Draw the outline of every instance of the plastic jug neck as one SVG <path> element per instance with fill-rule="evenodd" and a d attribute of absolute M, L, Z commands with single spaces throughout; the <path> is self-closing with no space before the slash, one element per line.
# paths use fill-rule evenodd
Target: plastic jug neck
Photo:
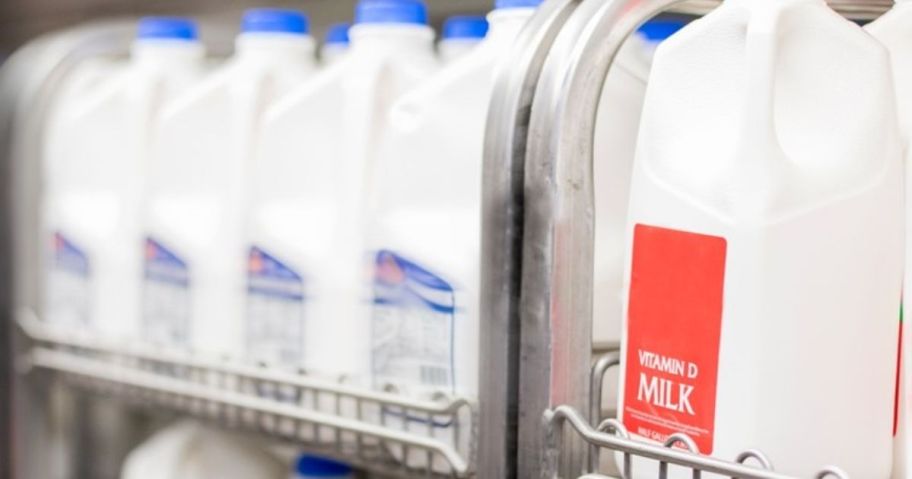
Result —
<path fill-rule="evenodd" d="M 357 24 L 351 27 L 350 34 L 350 44 L 352 51 L 363 51 L 367 50 L 380 51 L 393 51 L 405 53 L 412 52 L 418 52 L 425 54 L 432 52 L 434 35 L 433 31 L 429 26 L 414 24 Z"/>
<path fill-rule="evenodd" d="M 266 62 L 285 62 L 298 63 L 308 61 L 314 58 L 315 42 L 309 35 L 303 35 L 276 33 L 261 33 L 243 33 L 237 37 L 235 58 L 239 61 Z"/>
<path fill-rule="evenodd" d="M 158 67 L 163 66 L 172 66 L 195 65 L 203 59 L 205 53 L 203 45 L 197 41 L 169 40 L 152 40 L 145 39 L 135 41 L 131 50 L 131 61 L 139 65 Z"/>

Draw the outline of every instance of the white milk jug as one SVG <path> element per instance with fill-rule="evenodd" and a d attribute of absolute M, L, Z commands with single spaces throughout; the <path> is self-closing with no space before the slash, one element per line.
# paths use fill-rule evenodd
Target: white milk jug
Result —
<path fill-rule="evenodd" d="M 823 0 L 728 0 L 712 13 L 688 25 L 658 48 L 648 86 L 631 189 L 625 334 L 623 338 L 620 417 L 633 436 L 661 441 L 675 431 L 692 437 L 701 453 L 731 460 L 741 451 L 756 447 L 768 456 L 781 474 L 810 478 L 823 466 L 835 464 L 853 477 L 882 478 L 890 474 L 897 330 L 903 270 L 904 223 L 902 149 L 898 133 L 889 60 L 886 50 L 856 26 L 830 10 Z M 656 477 L 656 463 L 634 461 L 634 477 Z M 672 477 L 690 477 L 689 471 L 672 468 Z"/>
<path fill-rule="evenodd" d="M 350 23 L 338 23 L 330 26 L 326 33 L 323 45 L 320 52 L 323 63 L 327 65 L 334 63 L 341 58 L 343 54 L 347 52 L 350 44 L 349 33 Z"/>
<path fill-rule="evenodd" d="M 886 46 L 891 55 L 901 135 L 905 145 L 907 172 L 912 138 L 912 86 L 912 2 L 905 0 L 897 0 L 895 7 L 877 20 L 869 24 L 866 29 Z M 894 431 L 895 438 L 893 479 L 905 479 L 912 470 L 912 444 L 908 435 L 911 427 L 908 413 L 912 403 L 912 398 L 909 394 L 908 386 L 912 378 L 906 357 L 912 349 L 909 336 L 900 330 L 901 351 L 903 355 L 897 377 L 897 386 L 898 390 Z M 908 275 L 912 268 L 909 262 L 912 255 L 907 255 L 904 298 L 912 298 L 910 279 Z M 904 328 L 901 322 L 900 328 Z"/>
<path fill-rule="evenodd" d="M 265 116 L 256 156 L 257 167 L 252 173 L 252 207 L 248 225 L 248 295 L 247 314 L 250 356 L 262 362 L 302 367 L 316 376 L 355 383 L 366 381 L 369 359 L 369 309 L 363 243 L 367 183 L 375 170 L 373 164 L 378 138 L 383 134 L 390 105 L 401 93 L 426 77 L 438 66 L 433 54 L 433 31 L 428 27 L 425 5 L 417 0 L 363 0 L 357 4 L 355 25 L 350 29 L 351 47 L 346 55 L 272 107 Z"/>
<path fill-rule="evenodd" d="M 449 63 L 472 51 L 485 36 L 489 27 L 486 17 L 471 15 L 455 15 L 447 19 L 443 25 L 441 39 L 438 44 L 438 51 L 443 63 Z"/>
<path fill-rule="evenodd" d="M 177 18 L 149 17 L 140 21 L 129 59 L 121 63 L 102 61 L 79 71 L 63 90 L 53 109 L 48 125 L 45 147 L 46 186 L 44 226 L 49 248 L 46 293 L 46 316 L 50 324 L 115 340 L 136 339 L 140 329 L 141 228 L 139 218 L 147 168 L 147 154 L 153 117 L 167 100 L 189 86 L 202 73 L 203 47 L 197 40 L 195 23 Z"/>
<path fill-rule="evenodd" d="M 397 390 L 428 398 L 439 392 L 476 396 L 478 387 L 478 290 L 479 284 L 482 159 L 487 110 L 499 69 L 510 67 L 505 57 L 522 27 L 535 11 L 524 2 L 517 8 L 512 0 L 500 0 L 489 16 L 491 31 L 475 50 L 443 70 L 398 101 L 390 115 L 390 125 L 380 150 L 372 192 L 374 197 L 368 250 L 374 261 L 374 302 L 371 327 L 373 380 L 376 387 L 394 386 Z"/>
<path fill-rule="evenodd" d="M 499 69 L 511 67 L 507 56 L 516 37 L 534 12 L 534 1 L 500 0 L 488 17 L 490 29 L 485 39 L 473 50 L 406 95 L 394 106 L 377 162 L 367 252 L 373 263 L 373 310 L 369 329 L 373 385 L 379 389 L 393 390 L 416 398 L 430 399 L 439 393 L 477 399 L 479 359 L 479 309 L 481 194 L 483 147 L 488 108 Z M 413 429 L 429 427 L 427 418 L 404 418 L 390 411 L 386 423 Z M 437 439 L 453 440 L 454 424 L 434 420 L 431 426 Z M 407 461 L 415 467 L 427 465 L 427 455 L 413 453 Z"/>
<path fill-rule="evenodd" d="M 157 137 L 154 143 L 150 194 L 145 219 L 145 259 L 144 321 L 147 337 L 153 342 L 170 347 L 188 348 L 210 355 L 235 356 L 244 350 L 244 321 L 246 254 L 243 233 L 247 178 L 259 168 L 250 160 L 262 113 L 270 103 L 305 80 L 315 68 L 314 42 L 309 35 L 307 17 L 293 10 L 256 9 L 245 13 L 234 57 L 200 84 L 177 99 L 164 110 L 158 121 Z"/>
<path fill-rule="evenodd" d="M 124 463 L 120 479 L 283 479 L 287 477 L 286 466 L 280 461 L 255 443 L 224 432 L 208 429 L 191 422 L 180 422 L 164 428 L 156 433 L 129 454 Z"/>

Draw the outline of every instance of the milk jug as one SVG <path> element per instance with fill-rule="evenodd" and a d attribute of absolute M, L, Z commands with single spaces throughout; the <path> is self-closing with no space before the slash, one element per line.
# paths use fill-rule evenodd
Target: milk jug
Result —
<path fill-rule="evenodd" d="M 369 309 L 363 243 L 367 183 L 376 170 L 373 164 L 378 138 L 385 132 L 387 113 L 394 100 L 437 68 L 433 50 L 433 31 L 427 25 L 426 5 L 416 0 L 363 0 L 356 5 L 355 24 L 350 30 L 351 46 L 345 56 L 275 104 L 264 117 L 262 133 L 256 149 L 256 168 L 251 171 L 252 207 L 248 225 L 248 290 L 247 301 L 248 353 L 261 362 L 303 368 L 316 377 L 358 383 L 366 380 L 369 361 Z"/>
<path fill-rule="evenodd" d="M 279 460 L 253 442 L 224 432 L 209 429 L 188 421 L 171 425 L 157 432 L 128 455 L 121 472 L 121 479 L 207 479 L 211 478 L 230 479 L 283 479 L 287 477 L 286 468 Z"/>
<path fill-rule="evenodd" d="M 477 399 L 479 358 L 479 310 L 481 195 L 483 148 L 488 107 L 499 70 L 511 67 L 507 54 L 523 26 L 534 13 L 534 4 L 527 1 L 500 0 L 488 17 L 491 29 L 479 46 L 397 101 L 389 117 L 390 125 L 380 149 L 372 191 L 368 252 L 373 264 L 373 310 L 369 326 L 373 385 L 378 389 L 393 390 L 416 398 L 429 399 L 440 393 Z M 453 423 L 388 415 L 387 424 L 409 428 L 431 428 L 438 440 L 452 439 Z M 413 454 L 407 461 L 414 466 L 426 465 L 427 455 Z M 393 451 L 401 460 L 401 451 Z"/>
<path fill-rule="evenodd" d="M 890 475 L 897 334 L 904 255 L 903 167 L 888 54 L 882 46 L 855 25 L 831 11 L 823 0 L 728 0 L 709 15 L 689 25 L 658 47 L 647 90 L 631 188 L 620 401 L 619 416 L 634 438 L 662 441 L 676 431 L 691 436 L 700 452 L 729 460 L 748 448 L 764 451 L 782 475 L 810 478 L 825 465 L 838 465 L 851 477 L 883 478 Z M 655 461 L 633 461 L 634 477 L 657 477 Z M 690 472 L 673 468 L 671 477 L 690 477 Z"/>
<path fill-rule="evenodd" d="M 369 232 L 370 252 L 374 260 L 374 302 L 371 325 L 373 381 L 377 387 L 389 385 L 410 394 L 429 397 L 438 392 L 475 396 L 478 388 L 478 301 L 482 156 L 487 111 L 498 69 L 509 67 L 505 57 L 518 33 L 535 10 L 526 2 L 500 0 L 488 17 L 491 27 L 487 37 L 469 54 L 448 67 L 398 101 L 389 117 L 390 124 L 377 160 L 371 228 Z"/>
<path fill-rule="evenodd" d="M 442 37 L 438 44 L 439 55 L 444 63 L 449 63 L 469 52 L 484 38 L 487 33 L 489 26 L 485 17 L 472 15 L 456 15 L 447 19 L 443 24 Z"/>
<path fill-rule="evenodd" d="M 101 61 L 90 67 L 80 69 L 55 103 L 48 123 L 45 146 L 46 193 L 44 208 L 44 236 L 47 246 L 46 317 L 50 324 L 75 332 L 84 332 L 114 340 L 136 339 L 140 328 L 141 230 L 139 216 L 148 165 L 147 154 L 153 117 L 167 100 L 188 87 L 200 74 L 205 49 L 197 40 L 195 23 L 179 18 L 150 17 L 141 20 L 129 58 L 123 62 Z"/>
<path fill-rule="evenodd" d="M 328 65 L 336 62 L 348 49 L 350 42 L 348 31 L 350 27 L 350 23 L 338 23 L 330 26 L 326 33 L 324 43 L 320 53 L 323 62 Z"/>
<path fill-rule="evenodd" d="M 234 57 L 200 84 L 167 106 L 158 120 L 157 135 L 154 143 L 150 193 L 145 219 L 145 249 L 144 324 L 147 337 L 155 343 L 221 357 L 239 355 L 244 350 L 244 325 L 246 254 L 243 232 L 247 178 L 259 168 L 250 161 L 263 110 L 285 92 L 302 83 L 315 68 L 315 43 L 308 34 L 307 17 L 295 11 L 271 9 L 254 9 L 245 13 Z"/>
<path fill-rule="evenodd" d="M 912 81 L 912 3 L 907 0 L 897 0 L 893 9 L 865 28 L 886 46 L 891 55 L 901 135 L 905 146 L 906 164 L 909 160 L 909 143 L 912 138 L 912 91 L 909 86 Z M 902 356 L 899 363 L 899 373 L 897 377 L 897 406 L 894 428 L 894 466 L 893 477 L 897 479 L 905 479 L 912 469 L 912 444 L 908 435 L 910 428 L 908 411 L 912 404 L 912 398 L 909 394 L 908 386 L 912 378 L 909 374 L 907 355 L 912 349 L 909 336 L 900 330 L 900 336 Z M 909 287 L 912 279 L 908 277 L 908 272 L 912 271 L 912 265 L 908 264 L 912 256 L 907 254 L 905 289 L 904 298 L 912 297 Z M 904 328 L 901 321 L 900 328 Z"/>

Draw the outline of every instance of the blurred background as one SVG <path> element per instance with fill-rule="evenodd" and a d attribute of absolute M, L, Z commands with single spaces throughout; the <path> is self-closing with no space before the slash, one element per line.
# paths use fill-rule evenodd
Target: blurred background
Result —
<path fill-rule="evenodd" d="M 202 36 L 218 34 L 206 28 L 205 24 L 234 25 L 244 9 L 259 6 L 282 6 L 306 10 L 310 17 L 315 38 L 321 38 L 326 26 L 334 22 L 351 20 L 355 0 L 297 0 L 293 1 L 239 0 L 0 0 L 0 59 L 7 57 L 19 46 L 38 35 L 89 21 L 154 14 L 176 14 L 193 15 L 204 24 Z M 438 28 L 445 17 L 457 13 L 480 13 L 489 11 L 494 0 L 428 0 L 431 22 Z"/>

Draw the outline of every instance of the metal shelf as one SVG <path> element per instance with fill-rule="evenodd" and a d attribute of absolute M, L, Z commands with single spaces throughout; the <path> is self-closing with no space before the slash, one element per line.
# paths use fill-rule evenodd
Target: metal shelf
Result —
<path fill-rule="evenodd" d="M 442 397 L 434 401 L 420 401 L 389 393 L 371 391 L 316 379 L 308 376 L 235 363 L 208 360 L 186 355 L 133 347 L 129 348 L 95 339 L 79 338 L 53 331 L 31 313 L 22 313 L 17 323 L 32 343 L 22 359 L 27 374 L 43 369 L 69 384 L 145 407 L 170 409 L 192 417 L 214 421 L 221 425 L 259 432 L 350 463 L 365 470 L 402 477 L 473 477 L 477 417 L 475 404 L 465 399 Z"/>
<path fill-rule="evenodd" d="M 730 462 L 699 454 L 693 439 L 682 433 L 673 434 L 661 445 L 633 439 L 620 421 L 614 418 L 596 419 L 592 427 L 580 412 L 569 406 L 559 406 L 545 412 L 544 417 L 547 425 L 548 447 L 552 456 L 559 456 L 565 437 L 564 429 L 568 423 L 574 434 L 590 446 L 589 467 L 580 479 L 597 479 L 610 477 L 598 474 L 601 454 L 606 451 L 623 454 L 622 473 L 625 478 L 632 477 L 633 458 L 648 459 L 658 463 L 659 479 L 667 478 L 669 465 L 687 468 L 696 479 L 704 472 L 745 479 L 798 479 L 774 472 L 773 463 L 762 451 L 748 450 L 741 453 Z M 590 376 L 592 383 L 589 417 L 599 418 L 602 401 L 602 393 L 605 374 L 611 369 L 620 366 L 620 352 L 615 350 L 600 357 L 593 365 Z M 814 479 L 848 479 L 848 475 L 837 467 L 830 466 L 822 469 L 815 475 Z"/>
<path fill-rule="evenodd" d="M 694 478 L 699 478 L 701 473 L 711 473 L 741 479 L 798 479 L 774 471 L 770 461 L 762 452 L 754 450 L 744 451 L 731 461 L 727 461 L 694 453 L 697 449 L 692 439 L 681 433 L 671 435 L 665 443 L 660 445 L 632 439 L 621 423 L 614 419 L 603 420 L 597 427 L 589 426 L 579 412 L 569 406 L 559 406 L 552 410 L 546 411 L 545 416 L 549 429 L 549 435 L 552 439 L 551 448 L 556 454 L 560 453 L 560 441 L 556 439 L 563 437 L 563 428 L 568 424 L 577 435 L 589 445 L 595 448 L 595 463 L 600 452 L 609 451 L 623 454 L 623 477 L 632 477 L 632 461 L 633 457 L 651 460 L 658 463 L 659 479 L 667 478 L 669 465 L 679 466 L 692 472 Z M 847 479 L 848 475 L 836 467 L 831 466 L 822 469 L 813 477 L 816 479 Z M 592 471 L 598 470 L 591 468 L 589 472 L 582 475 L 580 479 L 592 479 L 609 478 Z"/>

